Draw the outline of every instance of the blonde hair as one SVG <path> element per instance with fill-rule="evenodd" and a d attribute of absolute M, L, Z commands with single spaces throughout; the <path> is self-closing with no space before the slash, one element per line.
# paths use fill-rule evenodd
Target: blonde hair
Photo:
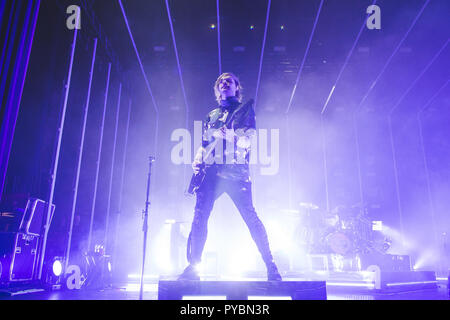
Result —
<path fill-rule="evenodd" d="M 216 98 L 216 100 L 220 106 L 220 104 L 222 100 L 221 94 L 219 90 L 219 84 L 221 80 L 225 77 L 231 77 L 234 81 L 237 88 L 236 94 L 236 98 L 237 98 L 239 102 L 242 102 L 242 97 L 243 99 L 241 92 L 243 88 L 241 85 L 239 80 L 237 76 L 236 76 L 232 73 L 227 72 L 220 75 L 215 82 L 214 87 L 214 91 Z"/>

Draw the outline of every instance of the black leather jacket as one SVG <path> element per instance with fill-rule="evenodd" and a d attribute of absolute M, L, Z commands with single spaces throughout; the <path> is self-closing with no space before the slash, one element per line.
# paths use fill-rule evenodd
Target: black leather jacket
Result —
<path fill-rule="evenodd" d="M 249 105 L 243 106 L 235 97 L 231 97 L 222 102 L 220 106 L 209 112 L 203 124 L 203 136 L 202 147 L 207 148 L 215 139 L 212 135 L 213 131 L 221 128 L 234 113 L 232 120 L 227 125 L 227 129 L 234 129 L 235 135 L 233 144 L 223 139 L 222 146 L 218 145 L 213 152 L 214 158 L 213 171 L 218 176 L 227 179 L 246 181 L 250 181 L 249 163 L 250 159 L 250 137 L 256 133 L 256 123 L 255 114 L 251 101 Z"/>

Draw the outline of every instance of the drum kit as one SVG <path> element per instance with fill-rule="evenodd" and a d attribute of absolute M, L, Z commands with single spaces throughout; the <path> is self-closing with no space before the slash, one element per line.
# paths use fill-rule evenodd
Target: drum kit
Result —
<path fill-rule="evenodd" d="M 378 244 L 379 240 L 372 228 L 372 221 L 368 215 L 367 205 L 357 204 L 349 206 L 338 206 L 330 211 L 324 210 L 315 204 L 302 202 L 298 211 L 300 218 L 297 234 L 300 242 L 305 246 L 307 251 L 312 254 L 337 254 L 346 257 L 354 256 L 358 254 L 369 253 L 375 251 L 385 251 L 390 247 L 390 243 L 388 239 L 382 239 L 382 245 Z"/>

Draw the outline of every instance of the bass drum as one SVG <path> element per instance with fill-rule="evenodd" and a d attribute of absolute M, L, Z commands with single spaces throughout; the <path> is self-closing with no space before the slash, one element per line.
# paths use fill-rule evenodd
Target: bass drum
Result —
<path fill-rule="evenodd" d="M 353 252 L 354 248 L 354 246 L 350 236 L 348 234 L 338 231 L 327 235 L 326 240 L 328 246 L 334 253 L 339 254 L 344 256 L 348 254 Z"/>

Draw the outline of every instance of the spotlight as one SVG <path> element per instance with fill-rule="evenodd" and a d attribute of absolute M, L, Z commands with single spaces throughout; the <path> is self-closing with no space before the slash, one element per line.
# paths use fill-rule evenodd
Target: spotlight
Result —
<path fill-rule="evenodd" d="M 214 24 L 210 24 L 209 28 L 213 30 L 214 29 L 216 28 L 216 25 Z"/>
<path fill-rule="evenodd" d="M 249 29 L 252 30 L 254 30 L 255 26 L 254 25 L 250 25 Z"/>
<path fill-rule="evenodd" d="M 45 283 L 47 287 L 51 290 L 57 290 L 61 289 L 62 282 L 64 270 L 64 257 L 59 256 L 55 256 L 52 260 L 50 260 L 45 264 L 47 265 L 46 270 Z"/>
<path fill-rule="evenodd" d="M 284 24 L 283 26 L 282 24 L 280 27 L 280 31 L 281 29 L 283 31 L 285 28 Z"/>
<path fill-rule="evenodd" d="M 63 268 L 61 260 L 54 260 L 52 267 L 53 275 L 57 277 L 59 277 L 62 273 L 62 268 Z"/>

